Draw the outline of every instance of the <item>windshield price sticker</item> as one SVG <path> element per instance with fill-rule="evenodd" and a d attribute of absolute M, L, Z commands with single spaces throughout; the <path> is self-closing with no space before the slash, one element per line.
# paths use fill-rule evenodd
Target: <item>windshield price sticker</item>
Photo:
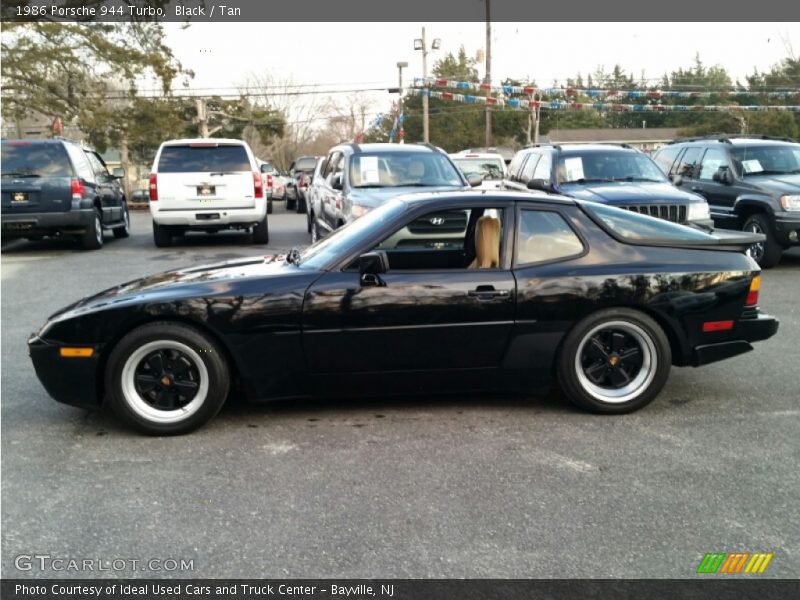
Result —
<path fill-rule="evenodd" d="M 741 162 L 745 173 L 760 172 L 764 170 L 762 166 L 759 161 L 760 160 L 754 159 L 746 160 Z"/>
<path fill-rule="evenodd" d="M 581 157 L 571 157 L 564 160 L 566 174 L 565 179 L 567 181 L 575 181 L 584 178 L 584 173 L 582 159 Z"/>
<path fill-rule="evenodd" d="M 360 170 L 362 183 L 379 183 L 378 157 L 374 156 L 370 157 L 365 156 L 360 158 Z"/>

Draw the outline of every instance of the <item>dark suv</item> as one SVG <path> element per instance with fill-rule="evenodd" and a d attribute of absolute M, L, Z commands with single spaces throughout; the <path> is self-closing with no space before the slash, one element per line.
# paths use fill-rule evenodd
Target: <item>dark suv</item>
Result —
<path fill-rule="evenodd" d="M 505 186 L 510 189 L 532 189 L 610 205 L 679 223 L 711 227 L 708 205 L 701 196 L 674 187 L 648 156 L 626 144 L 580 144 L 560 145 L 538 144 L 518 152 L 510 163 Z"/>
<path fill-rule="evenodd" d="M 766 234 L 766 241 L 752 246 L 750 253 L 763 269 L 775 266 L 780 260 L 783 250 L 800 242 L 800 145 L 788 139 L 736 136 L 709 136 L 674 141 L 658 151 L 654 157 L 661 169 L 707 199 L 714 222 L 719 226 Z"/>
<path fill-rule="evenodd" d="M 306 191 L 310 183 L 314 173 L 318 158 L 317 156 L 300 156 L 290 165 L 290 179 L 286 187 L 286 206 L 287 210 L 293 209 L 298 213 L 305 213 L 307 209 Z"/>
<path fill-rule="evenodd" d="M 112 176 L 100 156 L 92 150 L 66 140 L 55 139 L 51 140 L 2 140 L 2 233 L 4 238 L 24 238 L 38 240 L 45 236 L 75 235 L 85 249 L 99 249 L 103 244 L 103 231 L 112 229 L 116 238 L 124 238 L 129 236 L 129 217 L 127 205 L 119 180 L 125 173 L 117 168 Z"/>
<path fill-rule="evenodd" d="M 331 149 L 319 171 L 319 179 L 316 183 L 318 198 L 310 209 L 312 242 L 355 219 L 398 195 L 421 191 L 448 191 L 466 189 L 473 185 L 480 185 L 482 180 L 479 176 L 469 182 L 445 152 L 429 144 L 370 143 L 366 144 L 344 143 Z M 456 222 L 444 218 L 421 225 L 421 229 L 412 233 L 438 239 L 462 233 L 466 223 Z"/>

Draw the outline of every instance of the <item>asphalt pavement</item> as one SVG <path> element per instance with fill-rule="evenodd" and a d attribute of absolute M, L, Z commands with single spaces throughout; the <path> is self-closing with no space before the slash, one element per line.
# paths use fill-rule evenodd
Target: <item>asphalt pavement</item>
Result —
<path fill-rule="evenodd" d="M 83 296 L 142 275 L 188 265 L 283 251 L 308 243 L 304 215 L 286 213 L 279 202 L 270 220 L 271 244 L 257 247 L 246 234 L 191 235 L 171 249 L 154 247 L 148 212 L 133 213 L 131 238 L 117 241 L 108 233 L 104 249 L 86 253 L 67 241 L 5 243 L 2 254 L 2 577 L 282 577 L 691 578 L 705 552 L 771 552 L 775 555 L 762 577 L 796 577 L 800 571 L 800 412 L 798 386 L 800 363 L 800 249 L 787 254 L 780 266 L 764 273 L 759 306 L 782 320 L 778 334 L 746 355 L 698 369 L 674 368 L 665 390 L 651 405 L 632 415 L 605 417 L 578 412 L 556 393 L 544 397 L 436 397 L 329 402 L 289 401 L 256 406 L 234 401 L 211 423 L 189 436 L 159 438 L 141 436 L 121 426 L 110 414 L 71 408 L 51 400 L 35 376 L 24 341 L 54 310 Z M 53 558 L 140 561 L 135 568 L 91 572 L 17 569 L 16 557 L 45 554 Z M 170 571 L 168 559 L 191 561 L 192 571 Z"/>

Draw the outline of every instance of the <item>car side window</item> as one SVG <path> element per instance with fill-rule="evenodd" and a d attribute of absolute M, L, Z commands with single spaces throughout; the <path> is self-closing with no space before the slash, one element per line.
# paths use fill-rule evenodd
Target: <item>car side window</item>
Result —
<path fill-rule="evenodd" d="M 728 167 L 728 160 L 725 152 L 717 148 L 709 148 L 706 152 L 701 161 L 700 170 L 698 177 L 699 180 L 712 181 L 715 173 L 722 167 Z"/>
<path fill-rule="evenodd" d="M 537 153 L 531 153 L 528 159 L 523 166 L 519 176 L 519 181 L 522 183 L 526 183 L 534 177 L 534 171 L 538 162 L 540 161 L 541 155 Z"/>
<path fill-rule="evenodd" d="M 469 209 L 453 209 L 432 211 L 416 218 L 388 236 L 373 249 L 386 252 L 390 271 L 407 270 L 458 269 L 499 268 L 504 230 L 504 208 L 481 207 Z"/>
<path fill-rule="evenodd" d="M 551 180 L 552 159 L 550 153 L 545 153 L 538 163 L 533 173 L 533 179 L 543 179 L 547 181 Z"/>
<path fill-rule="evenodd" d="M 334 164 L 340 155 L 340 152 L 332 152 L 329 156 L 324 167 L 321 172 L 322 179 L 326 179 L 331 174 Z"/>
<path fill-rule="evenodd" d="M 84 151 L 77 147 L 71 144 L 64 144 L 65 147 L 76 169 L 77 176 L 89 182 L 96 182 L 94 171 Z"/>
<path fill-rule="evenodd" d="M 685 178 L 692 179 L 696 178 L 696 167 L 703 149 L 702 147 L 690 147 L 680 156 L 675 173 Z"/>
<path fill-rule="evenodd" d="M 669 175 L 677 157 L 682 148 L 678 146 L 671 146 L 660 149 L 654 156 L 654 160 L 665 175 Z"/>
<path fill-rule="evenodd" d="M 560 213 L 552 211 L 538 210 L 522 210 L 517 228 L 517 236 L 515 254 L 515 264 L 521 265 L 569 258 L 582 254 L 585 246 Z"/>
<path fill-rule="evenodd" d="M 95 174 L 95 175 L 99 181 L 104 181 L 109 179 L 109 172 L 107 168 L 98 155 L 92 152 L 86 152 L 86 155 Z"/>
<path fill-rule="evenodd" d="M 518 152 L 513 158 L 508 167 L 508 178 L 512 180 L 516 180 L 520 169 L 527 156 L 527 154 L 523 152 Z"/>

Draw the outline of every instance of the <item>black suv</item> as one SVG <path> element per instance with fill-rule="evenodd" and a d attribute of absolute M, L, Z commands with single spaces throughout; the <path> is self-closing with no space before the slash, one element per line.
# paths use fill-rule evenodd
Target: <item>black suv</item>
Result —
<path fill-rule="evenodd" d="M 101 158 L 95 151 L 65 140 L 2 140 L 2 233 L 4 238 L 24 238 L 38 240 L 45 236 L 75 235 L 85 249 L 99 249 L 103 244 L 104 229 L 112 229 L 116 238 L 129 237 L 129 217 L 127 205 L 119 181 L 124 175 L 123 169 L 115 169 L 113 176 Z"/>
<path fill-rule="evenodd" d="M 449 191 L 467 189 L 472 185 L 481 185 L 482 178 L 477 176 L 468 181 L 446 153 L 431 144 L 369 143 L 365 144 L 345 143 L 332 148 L 320 168 L 314 205 L 308 208 L 313 212 L 310 216 L 312 241 L 316 241 L 321 237 L 361 216 L 370 210 L 401 194 L 423 191 Z M 427 235 L 433 239 L 462 234 L 466 223 L 458 221 L 452 223 L 444 218 L 421 226 L 426 230 L 412 231 L 416 235 Z"/>
<path fill-rule="evenodd" d="M 708 205 L 702 197 L 674 187 L 651 159 L 640 151 L 626 144 L 577 144 L 561 145 L 537 144 L 518 152 L 510 163 L 505 186 L 510 189 L 532 189 L 610 205 L 679 223 L 711 227 Z"/>
<path fill-rule="evenodd" d="M 714 222 L 719 226 L 766 234 L 766 241 L 752 246 L 750 253 L 763 269 L 775 266 L 780 260 L 783 250 L 800 242 L 800 145 L 785 138 L 730 136 L 721 135 L 676 140 L 659 150 L 653 157 L 661 169 L 707 199 Z"/>

